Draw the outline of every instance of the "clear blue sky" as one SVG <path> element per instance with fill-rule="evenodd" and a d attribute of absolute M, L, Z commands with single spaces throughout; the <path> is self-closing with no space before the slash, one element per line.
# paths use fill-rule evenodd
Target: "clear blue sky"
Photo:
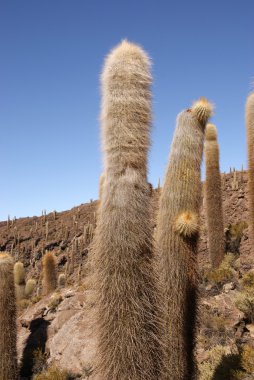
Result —
<path fill-rule="evenodd" d="M 228 171 L 230 166 L 240 168 L 243 163 L 246 168 L 246 145 L 244 119 L 244 104 L 254 76 L 254 0 L 176 0 L 73 0 L 1 0 L 0 7 L 0 123 L 1 128 L 0 149 L 1 162 L 0 211 L 0 220 L 6 219 L 8 214 L 12 217 L 40 215 L 42 209 L 61 211 L 98 197 L 98 180 L 102 167 L 99 133 L 100 91 L 99 77 L 105 56 L 111 48 L 124 38 L 142 45 L 153 59 L 153 110 L 154 114 L 153 141 L 149 159 L 149 179 L 155 186 L 164 173 L 175 124 L 176 115 L 191 104 L 194 99 L 204 95 L 216 104 L 216 113 L 213 119 L 218 128 L 221 151 L 221 171 Z"/>

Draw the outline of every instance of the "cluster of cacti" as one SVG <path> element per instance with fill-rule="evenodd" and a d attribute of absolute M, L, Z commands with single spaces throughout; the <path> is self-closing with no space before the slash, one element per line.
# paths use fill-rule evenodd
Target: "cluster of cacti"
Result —
<path fill-rule="evenodd" d="M 138 46 L 124 41 L 106 57 L 102 78 L 102 112 L 101 119 L 104 156 L 104 168 L 99 185 L 99 206 L 97 216 L 84 226 L 83 234 L 78 235 L 80 208 L 72 219 L 75 235 L 65 265 L 65 273 L 57 274 L 57 262 L 53 252 L 46 252 L 42 259 L 42 293 L 47 295 L 56 289 L 65 287 L 69 275 L 73 274 L 79 248 L 90 246 L 89 260 L 94 310 L 93 319 L 95 326 L 97 350 L 95 357 L 95 377 L 100 380 L 197 380 L 195 350 L 198 301 L 198 274 L 197 257 L 199 230 L 199 216 L 202 196 L 201 167 L 203 148 L 205 152 L 206 176 L 204 191 L 210 260 L 213 267 L 219 267 L 224 255 L 224 236 L 222 198 L 221 193 L 222 182 L 219 165 L 219 151 L 216 126 L 207 123 L 213 111 L 213 105 L 204 97 L 195 102 L 192 107 L 181 112 L 178 116 L 163 187 L 158 182 L 160 200 L 153 243 L 153 233 L 151 213 L 151 196 L 154 190 L 147 180 L 147 156 L 150 145 L 151 115 L 151 77 L 149 56 Z M 2 329 L 0 343 L 0 380 L 17 380 L 16 325 L 16 301 L 29 297 L 37 285 L 34 279 L 25 280 L 25 271 L 23 263 L 19 261 L 14 264 L 10 255 L 0 253 L 0 325 Z M 246 120 L 248 137 L 249 171 L 250 229 L 254 242 L 254 92 L 247 99 L 246 110 Z M 12 251 L 16 246 L 16 255 L 20 255 L 20 235 L 14 222 L 8 217 L 7 228 L 13 235 Z M 41 220 L 46 243 L 49 235 L 49 221 L 44 209 Z M 67 241 L 69 236 L 68 227 L 61 222 L 60 235 Z M 237 172 L 233 170 L 232 190 L 238 190 Z M 82 276 L 82 264 L 79 260 L 77 279 L 79 284 Z M 62 297 L 59 291 L 53 298 L 52 308 Z M 58 216 L 55 210 L 52 215 L 55 222 Z M 39 228 L 36 221 L 35 232 Z M 32 236 L 33 227 L 29 230 Z"/>
<path fill-rule="evenodd" d="M 17 361 L 16 338 L 17 335 L 16 328 L 16 304 L 14 280 L 13 266 L 14 264 L 11 256 L 6 253 L 0 253 L 0 327 L 1 331 L 0 346 L 0 379 L 5 380 L 18 380 Z"/>
<path fill-rule="evenodd" d="M 199 226 L 198 225 L 199 211 L 201 199 L 201 186 L 200 169 L 203 149 L 204 137 L 206 123 L 212 112 L 212 106 L 203 98 L 194 104 L 193 107 L 179 114 L 171 148 L 167 170 L 161 194 L 156 235 L 156 242 L 159 255 L 158 265 L 163 289 L 164 313 L 163 318 L 165 322 L 164 339 L 164 345 L 166 349 L 164 361 L 166 369 L 163 379 L 174 380 L 194 379 L 196 367 L 194 353 L 197 305 L 198 276 L 197 271 L 197 243 Z"/>
<path fill-rule="evenodd" d="M 19 301 L 26 298 L 30 297 L 33 293 L 36 285 L 36 281 L 33 279 L 29 279 L 26 283 L 25 276 L 25 271 L 23 263 L 19 261 L 15 263 L 14 268 L 14 278 L 16 295 L 16 299 Z"/>
<path fill-rule="evenodd" d="M 57 271 L 56 260 L 55 256 L 52 252 L 48 251 L 44 255 L 42 259 L 42 292 L 45 296 L 46 295 L 50 293 L 56 289 L 57 285 Z"/>
<path fill-rule="evenodd" d="M 222 200 L 221 185 L 221 177 L 219 163 L 219 146 L 217 140 L 217 131 L 215 125 L 211 124 L 207 124 L 206 128 L 204 149 L 205 153 L 206 174 L 205 189 L 206 211 L 206 215 L 208 231 L 208 245 L 211 263 L 213 267 L 218 267 L 223 260 L 225 247 L 224 234 Z"/>
<path fill-rule="evenodd" d="M 162 355 L 162 347 L 159 341 L 160 331 L 158 292 L 156 290 L 156 279 L 153 265 L 152 234 L 150 219 L 150 190 L 147 180 L 147 155 L 150 143 L 151 101 L 150 89 L 151 79 L 149 59 L 141 48 L 125 41 L 107 56 L 102 76 L 102 131 L 105 156 L 104 180 L 91 256 L 96 315 L 95 319 L 97 335 L 97 349 L 95 370 L 99 379 L 108 380 L 150 380 L 159 379 Z"/>

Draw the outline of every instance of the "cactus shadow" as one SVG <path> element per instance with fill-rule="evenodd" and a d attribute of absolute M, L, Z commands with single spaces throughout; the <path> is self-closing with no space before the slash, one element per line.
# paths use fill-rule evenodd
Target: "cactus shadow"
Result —
<path fill-rule="evenodd" d="M 233 375 L 233 371 L 237 371 L 242 370 L 240 356 L 236 354 L 232 354 L 230 355 L 223 355 L 220 362 L 216 368 L 213 375 L 212 380 L 226 380 L 224 379 L 230 380 L 234 380 L 235 376 Z"/>
<path fill-rule="evenodd" d="M 35 361 L 35 352 L 41 352 L 44 356 L 45 352 L 45 348 L 47 340 L 48 335 L 47 330 L 50 323 L 43 318 L 37 318 L 32 321 L 29 326 L 30 334 L 26 342 L 25 348 L 24 348 L 22 357 L 20 365 L 20 376 L 22 380 L 29 380 L 32 378 Z"/>

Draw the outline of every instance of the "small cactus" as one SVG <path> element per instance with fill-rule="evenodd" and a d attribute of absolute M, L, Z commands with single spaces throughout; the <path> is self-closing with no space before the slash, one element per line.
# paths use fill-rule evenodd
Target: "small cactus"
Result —
<path fill-rule="evenodd" d="M 28 279 L 27 283 L 26 281 L 25 290 L 25 295 L 26 297 L 30 297 L 33 293 L 35 289 L 36 285 L 36 281 L 33 279 Z"/>
<path fill-rule="evenodd" d="M 239 187 L 239 183 L 237 179 L 237 174 L 235 170 L 233 173 L 233 180 L 231 184 L 231 188 L 232 190 L 237 191 Z"/>
<path fill-rule="evenodd" d="M 49 251 L 44 254 L 42 261 L 42 280 L 43 294 L 46 295 L 50 293 L 56 289 L 57 285 L 57 277 L 56 260 L 55 255 L 51 252 Z"/>
<path fill-rule="evenodd" d="M 65 264 L 65 278 L 67 279 L 69 275 L 70 270 L 69 259 L 68 257 L 67 260 Z"/>
<path fill-rule="evenodd" d="M 58 284 L 59 288 L 64 288 L 66 284 L 66 278 L 65 274 L 61 273 L 60 275 L 59 273 L 58 280 Z"/>
<path fill-rule="evenodd" d="M 25 285 L 25 272 L 24 265 L 23 263 L 19 261 L 20 262 L 16 262 L 14 266 L 14 280 L 16 285 Z"/>
<path fill-rule="evenodd" d="M 82 266 L 83 265 L 79 264 L 78 271 L 78 283 L 80 283 L 82 275 Z"/>

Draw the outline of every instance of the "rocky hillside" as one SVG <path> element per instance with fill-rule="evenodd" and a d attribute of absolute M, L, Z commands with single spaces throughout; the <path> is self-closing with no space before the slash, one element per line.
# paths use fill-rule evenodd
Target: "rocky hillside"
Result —
<path fill-rule="evenodd" d="M 92 379 L 95 338 L 87 316 L 88 308 L 93 307 L 86 302 L 88 293 L 86 260 L 89 253 L 89 247 L 96 224 L 96 210 L 99 202 L 91 202 L 61 213 L 56 212 L 35 217 L 0 222 L 0 251 L 10 251 L 15 258 L 24 262 L 27 278 L 34 277 L 37 282 L 37 290 L 32 298 L 19 303 L 18 334 L 18 347 L 22 379 L 31 379 L 34 373 L 43 373 L 37 376 L 37 380 L 47 379 L 45 370 L 49 365 L 50 371 L 61 372 L 57 379 Z M 227 255 L 220 268 L 213 272 L 210 267 L 207 246 L 207 234 L 205 222 L 205 202 L 203 202 L 201 221 L 201 232 L 199 248 L 200 274 L 200 320 L 198 328 L 197 354 L 200 370 L 200 380 L 241 379 L 253 379 L 254 361 L 254 267 L 250 252 L 250 245 L 248 236 L 247 183 L 247 172 L 235 172 L 222 175 L 225 235 Z M 67 282 L 66 287 L 61 287 L 51 296 L 41 297 L 41 257 L 46 250 L 54 251 L 57 258 L 58 272 L 66 274 Z M 156 189 L 153 193 L 154 216 L 157 210 L 160 190 Z"/>

